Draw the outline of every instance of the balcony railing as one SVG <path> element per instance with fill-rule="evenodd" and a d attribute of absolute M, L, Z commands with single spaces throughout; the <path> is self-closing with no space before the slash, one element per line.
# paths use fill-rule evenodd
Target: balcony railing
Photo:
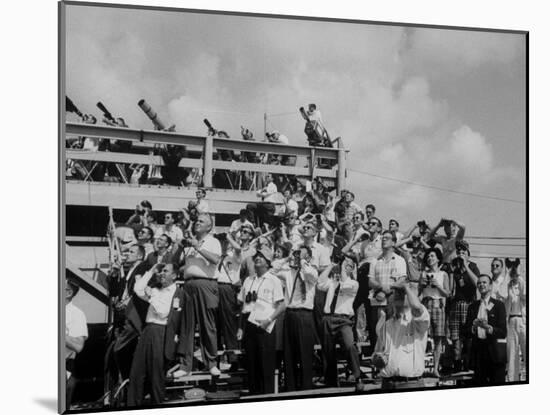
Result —
<path fill-rule="evenodd" d="M 186 147 L 199 153 L 199 158 L 182 158 L 179 163 L 179 167 L 203 170 L 202 185 L 206 187 L 212 187 L 213 170 L 239 171 L 255 173 L 271 173 L 313 178 L 317 177 L 334 181 L 338 191 L 345 187 L 346 169 L 346 150 L 342 148 L 331 148 L 288 145 L 220 138 L 209 136 L 194 136 L 171 132 L 144 130 L 76 123 L 66 123 L 65 128 L 65 138 L 79 136 L 132 141 L 134 144 L 152 148 L 156 145 L 166 144 Z M 87 160 L 97 162 L 139 164 L 159 166 L 164 166 L 162 157 L 150 154 L 120 153 L 100 151 L 74 150 L 66 149 L 66 159 L 79 160 Z M 269 154 L 297 157 L 298 165 L 283 165 L 217 160 L 213 158 L 218 150 L 229 150 L 252 153 Z M 303 168 L 299 164 L 307 159 L 307 165 Z M 333 166 L 329 168 L 323 167 L 323 164 Z M 323 159 L 323 163 L 318 162 Z"/>

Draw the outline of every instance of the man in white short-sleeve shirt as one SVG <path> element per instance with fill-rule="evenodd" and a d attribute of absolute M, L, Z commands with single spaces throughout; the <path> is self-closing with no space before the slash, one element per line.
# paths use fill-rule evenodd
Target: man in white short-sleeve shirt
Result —
<path fill-rule="evenodd" d="M 72 396 L 77 381 L 73 375 L 74 365 L 74 360 L 77 354 L 83 349 L 85 341 L 88 337 L 87 320 L 82 310 L 75 306 L 72 301 L 79 291 L 79 287 L 70 281 L 66 281 L 65 293 L 66 297 L 65 319 L 66 327 L 65 333 L 66 341 L 66 372 L 67 378 L 66 405 L 68 410 L 71 404 Z"/>
<path fill-rule="evenodd" d="M 371 290 L 370 297 L 370 308 L 368 317 L 369 334 L 371 342 L 375 343 L 377 334 L 373 329 L 375 328 L 379 317 L 379 313 L 388 305 L 387 298 L 392 292 L 391 285 L 403 277 L 406 277 L 407 271 L 405 259 L 394 252 L 394 248 L 397 241 L 395 234 L 389 231 L 384 231 L 381 236 L 382 254 L 375 263 L 370 265 L 368 279 Z"/>
<path fill-rule="evenodd" d="M 216 313 L 219 303 L 218 285 L 216 279 L 217 266 L 221 258 L 221 246 L 218 240 L 210 234 L 213 226 L 212 220 L 209 214 L 199 214 L 194 226 L 195 236 L 191 235 L 186 240 L 190 247 L 184 248 L 182 257 L 184 262 L 183 269 L 184 282 L 183 289 L 185 300 L 184 304 L 181 334 L 177 352 L 180 357 L 180 368 L 186 374 L 192 371 L 195 325 L 199 325 L 201 352 L 205 363 L 213 376 L 219 376 L 220 372 L 217 366 L 217 342 Z"/>

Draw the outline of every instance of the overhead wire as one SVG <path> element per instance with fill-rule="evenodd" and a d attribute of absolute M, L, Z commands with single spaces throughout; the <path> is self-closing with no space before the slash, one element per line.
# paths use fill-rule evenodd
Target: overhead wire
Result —
<path fill-rule="evenodd" d="M 459 190 L 450 189 L 432 185 L 419 183 L 397 178 L 385 176 L 355 169 L 348 168 L 348 170 L 356 173 L 363 174 L 373 177 L 405 184 L 417 186 L 445 192 L 464 195 L 468 196 L 481 198 L 508 202 L 520 204 L 525 204 L 525 201 L 518 200 L 500 197 L 481 194 L 477 193 L 458 191 Z"/>

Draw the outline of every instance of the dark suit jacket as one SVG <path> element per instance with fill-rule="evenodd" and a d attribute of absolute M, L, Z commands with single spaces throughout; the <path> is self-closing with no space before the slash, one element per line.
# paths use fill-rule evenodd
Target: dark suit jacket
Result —
<path fill-rule="evenodd" d="M 464 335 L 472 339 L 472 353 L 476 353 L 479 348 L 487 345 L 490 357 L 493 363 L 505 363 L 507 359 L 506 352 L 506 343 L 497 339 L 506 339 L 507 333 L 507 326 L 505 306 L 503 302 L 491 298 L 489 303 L 493 305 L 491 309 L 487 311 L 488 320 L 488 324 L 493 327 L 493 334 L 487 333 L 487 343 L 480 341 L 477 336 L 477 328 L 473 327 L 473 322 L 477 317 L 481 301 L 479 300 L 474 301 L 468 308 Z"/>
<path fill-rule="evenodd" d="M 175 354 L 177 345 L 176 336 L 180 336 L 181 318 L 184 300 L 183 290 L 179 287 L 177 287 L 172 300 L 172 305 L 169 314 L 165 333 L 164 348 L 164 353 L 166 361 L 171 361 L 175 360 Z M 176 308 L 177 302 L 179 302 L 179 307 Z"/>

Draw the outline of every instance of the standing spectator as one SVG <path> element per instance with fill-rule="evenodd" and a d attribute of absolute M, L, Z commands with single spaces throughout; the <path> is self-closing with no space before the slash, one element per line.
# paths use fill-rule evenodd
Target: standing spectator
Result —
<path fill-rule="evenodd" d="M 199 214 L 204 213 L 210 213 L 209 203 L 205 200 L 206 196 L 206 190 L 203 188 L 199 188 L 196 192 L 196 208 Z"/>
<path fill-rule="evenodd" d="M 150 267 L 144 260 L 145 251 L 143 247 L 136 244 L 129 249 L 123 263 L 124 278 L 118 270 L 109 275 L 108 282 L 109 297 L 115 306 L 114 318 L 115 326 L 115 338 L 109 349 L 118 372 L 123 380 L 129 379 L 131 364 L 136 345 L 144 324 L 147 310 L 147 303 L 136 296 L 134 290 L 135 282 L 141 278 Z"/>
<path fill-rule="evenodd" d="M 285 312 L 283 329 L 284 333 L 284 363 L 287 391 L 312 389 L 313 367 L 314 336 L 315 332 L 313 314 L 314 300 L 318 276 L 318 272 L 310 263 L 312 256 L 311 248 L 304 246 L 299 250 L 293 251 L 286 285 L 288 296 L 288 302 Z"/>
<path fill-rule="evenodd" d="M 74 375 L 74 365 L 76 354 L 81 352 L 88 337 L 87 321 L 83 312 L 73 304 L 73 300 L 78 293 L 79 286 L 70 281 L 66 280 L 65 289 L 65 343 L 66 375 L 66 408 L 70 409 L 73 394 L 77 381 Z"/>
<path fill-rule="evenodd" d="M 371 300 L 369 299 L 370 283 L 369 275 L 376 262 L 383 253 L 382 242 L 382 222 L 376 217 L 373 216 L 366 221 L 367 233 L 366 238 L 359 234 L 357 239 L 360 243 L 358 251 L 358 260 L 359 264 L 358 275 L 359 290 L 354 301 L 354 308 L 357 314 L 357 323 L 359 331 L 364 331 L 364 328 L 359 325 L 360 308 L 363 304 L 366 319 L 371 347 L 374 349 L 376 333 L 375 329 L 376 319 L 372 320 L 376 316 L 375 311 L 371 311 Z"/>
<path fill-rule="evenodd" d="M 344 257 L 339 265 L 331 264 L 319 277 L 318 288 L 327 292 L 324 308 L 323 329 L 323 340 L 322 345 L 326 359 L 325 370 L 325 381 L 327 386 L 338 387 L 337 364 L 335 345 L 339 343 L 345 352 L 350 363 L 352 375 L 358 390 L 362 389 L 359 354 L 354 342 L 353 327 L 354 310 L 353 305 L 354 299 L 358 289 L 358 284 L 355 279 L 356 261 L 348 257 Z"/>
<path fill-rule="evenodd" d="M 305 186 L 300 181 L 296 181 L 296 190 L 294 194 L 292 196 L 293 200 L 295 200 L 299 207 L 299 211 L 303 209 L 303 200 L 306 195 Z"/>
<path fill-rule="evenodd" d="M 365 213 L 367 220 L 368 220 L 375 215 L 376 209 L 374 205 L 372 204 L 367 204 L 365 208 Z"/>
<path fill-rule="evenodd" d="M 389 220 L 388 229 L 396 234 L 397 241 L 399 241 L 404 238 L 403 237 L 404 235 L 399 230 L 399 222 L 395 219 L 393 218 Z"/>
<path fill-rule="evenodd" d="M 506 273 L 504 266 L 504 261 L 499 258 L 494 258 L 491 263 L 492 291 L 492 297 L 501 301 L 505 302 L 506 298 L 508 294 L 508 285 L 510 280 Z"/>
<path fill-rule="evenodd" d="M 247 205 L 247 210 L 253 214 L 254 219 L 253 221 L 256 226 L 261 226 L 265 223 L 271 224 L 273 216 L 276 210 L 275 203 L 277 200 L 276 195 L 278 191 L 277 187 L 273 181 L 273 177 L 271 173 L 267 173 L 265 177 L 266 184 L 262 189 L 257 191 L 257 196 L 261 198 L 261 202 Z"/>
<path fill-rule="evenodd" d="M 150 226 L 143 226 L 137 233 L 137 244 L 143 246 L 145 252 L 146 257 L 155 250 L 154 243 L 154 233 Z"/>
<path fill-rule="evenodd" d="M 327 267 L 330 265 L 330 255 L 328 249 L 316 241 L 318 232 L 316 225 L 312 222 L 308 222 L 302 226 L 303 246 L 308 246 L 311 250 L 312 256 L 311 265 L 320 273 Z M 314 300 L 314 319 L 317 337 L 318 340 L 322 339 L 322 323 L 323 311 L 326 295 L 326 293 L 316 289 Z"/>
<path fill-rule="evenodd" d="M 505 301 L 505 305 L 508 324 L 507 331 L 507 359 L 508 363 L 507 380 L 512 382 L 520 380 L 520 351 L 524 361 L 526 357 L 526 285 L 525 281 L 520 275 L 518 268 L 521 260 L 512 261 L 507 259 L 506 264 L 509 269 L 509 281 L 507 285 L 508 292 Z"/>
<path fill-rule="evenodd" d="M 217 319 L 218 349 L 232 351 L 239 348 L 237 339 L 238 321 L 238 316 L 240 309 L 237 299 L 237 294 L 241 285 L 240 275 L 241 259 L 241 250 L 239 245 L 237 249 L 226 249 L 217 267 L 216 274 L 216 278 L 218 283 L 219 303 L 217 310 Z M 227 355 L 228 362 L 232 364 L 236 363 L 237 359 L 235 354 L 232 352 Z M 235 243 L 228 234 L 228 241 L 230 244 Z"/>
<path fill-rule="evenodd" d="M 250 225 L 245 225 L 240 228 L 238 240 L 233 239 L 232 234 L 228 235 L 228 240 L 232 246 L 236 256 L 240 264 L 240 280 L 242 281 L 247 277 L 254 274 L 254 263 L 252 258 L 256 252 L 256 248 L 251 244 L 254 234 L 254 228 Z"/>
<path fill-rule="evenodd" d="M 456 242 L 463 240 L 466 229 L 465 225 L 453 219 L 441 218 L 441 219 L 437 226 L 432 229 L 429 235 L 429 239 L 433 239 L 435 242 L 440 244 L 442 248 L 443 260 L 443 264 L 449 264 L 456 256 Z M 444 228 L 445 236 L 437 235 L 437 231 L 442 227 Z"/>
<path fill-rule="evenodd" d="M 143 218 L 147 212 L 152 211 L 152 206 L 150 202 L 146 200 L 142 200 L 138 205 L 137 204 L 134 212 L 127 221 L 126 225 L 134 227 L 135 230 L 142 226 L 148 226 L 144 223 Z"/>
<path fill-rule="evenodd" d="M 234 220 L 231 224 L 229 229 L 229 233 L 234 235 L 238 234 L 237 233 L 241 228 L 241 227 L 246 225 L 249 226 L 253 226 L 251 222 L 248 219 L 248 211 L 245 209 L 241 209 L 239 213 L 239 218 Z"/>
<path fill-rule="evenodd" d="M 146 262 L 147 262 L 151 268 L 153 265 L 162 263 L 167 264 L 172 262 L 174 256 L 171 249 L 172 239 L 166 234 L 162 234 L 156 241 L 156 250 L 148 254 L 146 258 Z"/>
<path fill-rule="evenodd" d="M 354 200 L 355 197 L 353 193 L 349 191 L 345 191 L 344 195 L 342 200 L 336 203 L 335 208 L 336 219 L 338 224 L 344 221 L 352 221 L 355 214 L 361 211 L 360 206 L 355 203 Z"/>
<path fill-rule="evenodd" d="M 158 227 L 155 234 L 155 239 L 160 238 L 164 234 L 170 237 L 170 238 L 173 243 L 177 243 L 183 239 L 183 232 L 179 227 L 175 225 L 175 217 L 173 213 L 169 212 L 164 215 L 164 225 Z"/>
<path fill-rule="evenodd" d="M 449 278 L 445 271 L 440 270 L 440 266 L 442 258 L 441 251 L 437 248 L 432 248 L 425 252 L 425 262 L 427 269 L 422 275 L 420 284 L 421 288 L 422 303 L 426 308 L 430 316 L 430 321 L 431 335 L 435 342 L 434 355 L 434 375 L 439 378 L 439 362 L 446 338 L 445 313 L 445 302 L 450 293 L 449 290 Z"/>
<path fill-rule="evenodd" d="M 454 355 L 454 371 L 459 372 L 463 370 L 468 359 L 469 353 L 469 347 L 465 344 L 464 329 L 464 325 L 466 321 L 468 307 L 476 298 L 476 285 L 480 272 L 476 263 L 469 261 L 469 245 L 465 240 L 456 241 L 456 250 L 457 258 L 454 259 L 451 265 L 452 278 L 451 283 L 454 293 L 451 302 L 449 317 L 449 322 L 450 336 L 453 343 Z"/>
<path fill-rule="evenodd" d="M 474 382 L 478 385 L 501 384 L 505 382 L 506 357 L 506 341 L 507 331 L 505 306 L 502 302 L 491 297 L 492 283 L 492 277 L 482 273 L 477 280 L 477 287 L 481 296 L 481 300 L 476 300 L 468 307 L 466 323 L 464 327 L 464 334 L 472 339 L 471 360 L 474 371 Z"/>
<path fill-rule="evenodd" d="M 358 236 L 360 234 L 364 233 L 364 228 L 363 230 L 364 225 L 364 221 L 365 217 L 362 211 L 357 211 L 359 212 L 355 213 L 352 219 L 353 223 L 354 238 Z"/>
<path fill-rule="evenodd" d="M 292 198 L 292 194 L 291 190 L 288 188 L 284 190 L 283 194 L 285 206 L 285 215 L 290 215 L 293 213 L 298 213 L 299 209 L 298 203 Z"/>
<path fill-rule="evenodd" d="M 407 276 L 406 265 L 405 260 L 393 251 L 397 241 L 395 235 L 389 231 L 384 231 L 381 238 L 382 244 L 382 254 L 378 260 L 369 267 L 369 272 L 368 277 L 369 285 L 372 290 L 372 295 L 370 299 L 370 308 L 368 316 L 368 323 L 370 340 L 371 344 L 376 344 L 376 326 L 380 314 L 388 305 L 387 297 L 392 293 L 392 284 L 396 283 L 400 278 Z"/>
<path fill-rule="evenodd" d="M 182 293 L 175 283 L 177 275 L 177 266 L 173 264 L 155 264 L 135 285 L 135 294 L 149 304 L 145 321 L 145 326 L 139 339 L 134 356 L 131 369 L 128 393 L 128 406 L 141 406 L 146 393 L 146 385 L 150 388 L 151 404 L 160 404 L 164 403 L 165 387 L 165 374 L 169 364 L 175 360 L 175 353 L 176 347 L 175 336 L 179 334 L 182 297 Z M 151 279 L 157 271 L 159 287 L 152 288 L 148 284 Z"/>
<path fill-rule="evenodd" d="M 221 371 L 216 367 L 217 349 L 216 310 L 219 304 L 218 285 L 216 279 L 216 269 L 221 257 L 221 247 L 219 241 L 210 234 L 213 224 L 209 214 L 200 214 L 194 227 L 195 235 L 189 234 L 186 242 L 191 246 L 184 248 L 183 253 L 184 258 L 183 275 L 185 281 L 183 288 L 185 298 L 182 322 L 182 327 L 178 351 L 180 358 L 180 369 L 187 374 L 192 371 L 195 326 L 198 325 L 200 338 L 201 352 L 205 364 L 212 376 L 219 376 Z"/>
<path fill-rule="evenodd" d="M 275 321 L 285 307 L 284 297 L 281 283 L 277 277 L 270 272 L 273 255 L 271 250 L 264 246 L 255 253 L 254 257 L 255 275 L 248 277 L 244 282 L 238 297 L 243 306 L 241 314 L 242 328 L 238 332 L 237 337 L 243 341 L 243 345 L 246 355 L 246 363 L 248 374 L 248 385 L 250 394 L 258 394 L 273 393 L 275 389 L 274 378 L 276 353 L 275 344 L 275 332 L 271 330 Z M 252 322 L 249 319 L 251 313 L 256 311 L 257 303 L 264 304 L 274 310 L 272 314 L 264 320 Z"/>
<path fill-rule="evenodd" d="M 373 357 L 373 364 L 380 369 L 380 375 L 382 379 L 382 390 L 417 388 L 425 387 L 422 377 L 425 369 L 425 354 L 430 318 L 427 310 L 420 302 L 414 289 L 413 290 L 403 277 L 390 285 L 391 291 L 389 313 L 381 312 L 381 317 L 376 327 L 378 341 L 376 345 L 376 352 Z"/>

